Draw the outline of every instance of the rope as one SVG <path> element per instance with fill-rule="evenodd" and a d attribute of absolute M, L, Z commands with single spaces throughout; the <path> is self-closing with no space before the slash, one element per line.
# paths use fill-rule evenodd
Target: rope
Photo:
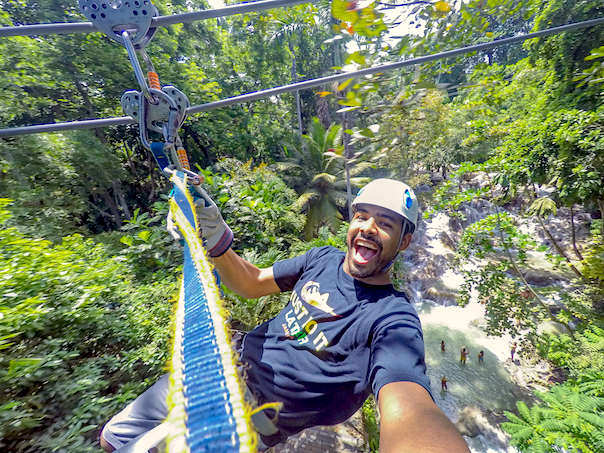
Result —
<path fill-rule="evenodd" d="M 176 312 L 175 331 L 169 399 L 170 412 L 167 420 L 172 426 L 172 434 L 167 439 L 169 453 L 207 452 L 220 453 L 241 453 L 255 451 L 256 436 L 250 422 L 251 410 L 244 400 L 244 386 L 237 372 L 235 355 L 231 347 L 230 336 L 225 319 L 228 314 L 221 304 L 219 290 L 214 281 L 211 266 L 196 232 L 196 216 L 192 198 L 186 186 L 186 177 L 176 171 L 170 179 L 174 184 L 174 195 L 170 202 L 171 210 L 176 223 L 185 239 L 185 259 L 179 304 Z"/>

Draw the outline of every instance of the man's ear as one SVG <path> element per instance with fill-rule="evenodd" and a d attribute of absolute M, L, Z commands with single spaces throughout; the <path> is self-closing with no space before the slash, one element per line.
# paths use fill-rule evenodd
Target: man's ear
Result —
<path fill-rule="evenodd" d="M 409 245 L 412 239 L 412 235 L 411 233 L 407 233 L 403 238 L 400 245 L 399 250 L 399 251 L 403 251 L 408 248 Z"/>

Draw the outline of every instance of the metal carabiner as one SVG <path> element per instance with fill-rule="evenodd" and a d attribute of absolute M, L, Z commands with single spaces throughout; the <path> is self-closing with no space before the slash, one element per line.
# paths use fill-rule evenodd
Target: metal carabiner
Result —
<path fill-rule="evenodd" d="M 138 60 L 134 46 L 130 38 L 129 32 L 127 30 L 122 32 L 121 37 L 122 35 L 123 42 L 128 54 L 129 59 L 133 68 L 135 75 L 141 89 L 142 93 L 145 97 L 151 104 L 156 105 L 159 101 L 151 95 L 150 90 L 143 74 L 142 69 Z"/>
<path fill-rule="evenodd" d="M 150 93 L 158 99 L 158 102 L 162 100 L 166 101 L 169 105 L 168 120 L 163 124 L 161 129 L 156 129 L 150 128 L 159 132 L 163 132 L 166 143 L 174 144 L 178 131 L 180 125 L 179 120 L 179 112 L 178 105 L 174 99 L 166 93 L 160 90 L 149 88 Z M 167 128 L 163 126 L 167 124 Z"/>

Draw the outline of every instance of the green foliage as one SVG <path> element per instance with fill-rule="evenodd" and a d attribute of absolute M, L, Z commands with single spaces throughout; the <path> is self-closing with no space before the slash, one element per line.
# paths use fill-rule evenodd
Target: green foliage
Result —
<path fill-rule="evenodd" d="M 104 247 L 77 235 L 66 237 L 55 247 L 48 241 L 25 236 L 6 225 L 10 215 L 6 208 L 8 201 L 2 200 L 0 242 L 0 268 L 4 277 L 0 283 L 0 292 L 3 296 L 0 309 L 0 346 L 3 350 L 0 361 L 0 442 L 10 451 L 95 451 L 99 427 L 127 401 L 140 393 L 148 379 L 156 377 L 165 363 L 170 332 L 168 322 L 171 310 L 170 300 L 177 284 L 173 280 L 148 284 L 137 283 L 124 258 L 109 255 Z"/>
<path fill-rule="evenodd" d="M 333 233 L 337 231 L 344 217 L 341 212 L 347 210 L 348 202 L 346 172 L 344 161 L 341 126 L 334 123 L 327 128 L 323 127 L 317 118 L 313 118 L 307 135 L 302 136 L 300 145 L 286 145 L 290 159 L 276 164 L 277 168 L 286 171 L 289 175 L 288 180 L 298 187 L 299 196 L 294 207 L 306 214 L 306 223 L 304 227 L 304 237 L 306 241 L 310 241 L 322 225 L 327 225 Z M 350 181 L 352 187 L 358 187 L 368 182 L 368 178 L 358 177 L 362 172 L 370 166 L 365 163 L 359 163 L 350 170 L 352 177 Z"/>
<path fill-rule="evenodd" d="M 377 420 L 379 417 L 374 396 L 370 396 L 364 403 L 361 409 L 362 420 L 365 433 L 366 447 L 368 452 L 373 453 L 379 453 L 379 424 Z"/>
<path fill-rule="evenodd" d="M 581 453 L 599 453 L 604 452 L 604 418 L 602 414 L 604 407 L 604 398 L 584 395 L 576 389 L 566 385 L 556 385 L 547 393 L 537 393 L 545 404 L 536 404 L 529 408 L 524 402 L 517 402 L 518 415 L 505 411 L 508 421 L 500 426 L 511 435 L 511 443 L 524 452 L 556 452 L 560 449 L 567 451 Z"/>
<path fill-rule="evenodd" d="M 575 333 L 575 340 L 573 340 L 567 335 L 560 335 L 544 334 L 541 339 L 539 345 L 541 355 L 551 361 L 557 366 L 568 370 L 571 379 L 584 382 L 587 375 L 600 375 L 604 374 L 604 329 L 595 325 L 591 325 L 580 330 Z"/>
<path fill-rule="evenodd" d="M 120 252 L 132 263 L 133 269 L 141 280 L 157 279 L 174 273 L 183 260 L 182 247 L 166 232 L 166 222 L 169 206 L 167 202 L 157 202 L 152 206 L 154 214 L 140 213 L 138 209 L 134 212 L 132 219 L 126 222 L 121 231 L 127 233 L 120 238 L 120 242 L 128 247 Z"/>
<path fill-rule="evenodd" d="M 218 206 L 225 220 L 234 232 L 234 248 L 238 250 L 253 248 L 262 254 L 272 248 L 285 248 L 298 241 L 299 232 L 304 222 L 304 216 L 294 212 L 291 208 L 296 198 L 295 192 L 286 186 L 282 179 L 264 164 L 254 168 L 249 160 L 245 165 L 234 159 L 224 159 L 211 169 L 202 171 L 206 181 L 206 189 Z"/>
<path fill-rule="evenodd" d="M 230 315 L 232 328 L 246 332 L 277 315 L 280 311 L 289 302 L 289 293 L 280 293 L 263 297 L 256 299 L 246 299 L 235 294 L 223 286 L 224 298 L 226 308 Z M 251 263 L 256 265 L 261 268 L 270 267 L 276 261 L 287 258 L 284 252 L 274 248 L 270 248 L 266 253 L 259 253 L 254 250 L 247 250 L 242 253 L 242 257 Z"/>

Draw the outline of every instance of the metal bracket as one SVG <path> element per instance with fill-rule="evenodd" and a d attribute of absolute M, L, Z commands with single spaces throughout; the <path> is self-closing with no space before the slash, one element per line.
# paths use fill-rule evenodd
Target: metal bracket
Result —
<path fill-rule="evenodd" d="M 151 89 L 152 93 L 158 101 L 157 104 L 151 104 L 146 99 L 139 91 L 131 90 L 124 93 L 121 98 L 121 104 L 126 114 L 130 116 L 139 123 L 141 140 L 143 141 L 143 145 L 148 148 L 147 130 L 151 130 L 157 132 L 167 134 L 166 140 L 170 139 L 174 140 L 177 132 L 180 128 L 187 116 L 186 111 L 190 104 L 187 96 L 179 90 L 172 86 L 166 85 L 160 91 Z"/>
<path fill-rule="evenodd" d="M 100 31 L 104 32 L 107 36 L 125 46 L 122 36 L 122 31 L 128 31 L 131 37 L 132 44 L 142 49 L 151 39 L 155 33 L 156 28 L 151 29 L 152 18 L 160 15 L 157 9 L 149 0 L 77 0 L 81 11 Z"/>
<path fill-rule="evenodd" d="M 166 84 L 161 90 L 165 95 L 160 97 L 157 104 L 150 104 L 145 106 L 145 123 L 147 128 L 156 132 L 163 132 L 162 128 L 164 124 L 170 122 L 170 115 L 171 113 L 175 121 L 171 124 L 178 130 L 182 125 L 187 116 L 186 111 L 190 104 L 188 98 L 184 93 L 172 86 Z M 145 98 L 139 91 L 131 90 L 125 92 L 121 98 L 121 104 L 126 114 L 138 121 L 141 108 L 140 101 Z M 175 104 L 177 110 L 175 111 L 170 108 Z M 168 101 L 168 96 L 173 102 Z"/>

